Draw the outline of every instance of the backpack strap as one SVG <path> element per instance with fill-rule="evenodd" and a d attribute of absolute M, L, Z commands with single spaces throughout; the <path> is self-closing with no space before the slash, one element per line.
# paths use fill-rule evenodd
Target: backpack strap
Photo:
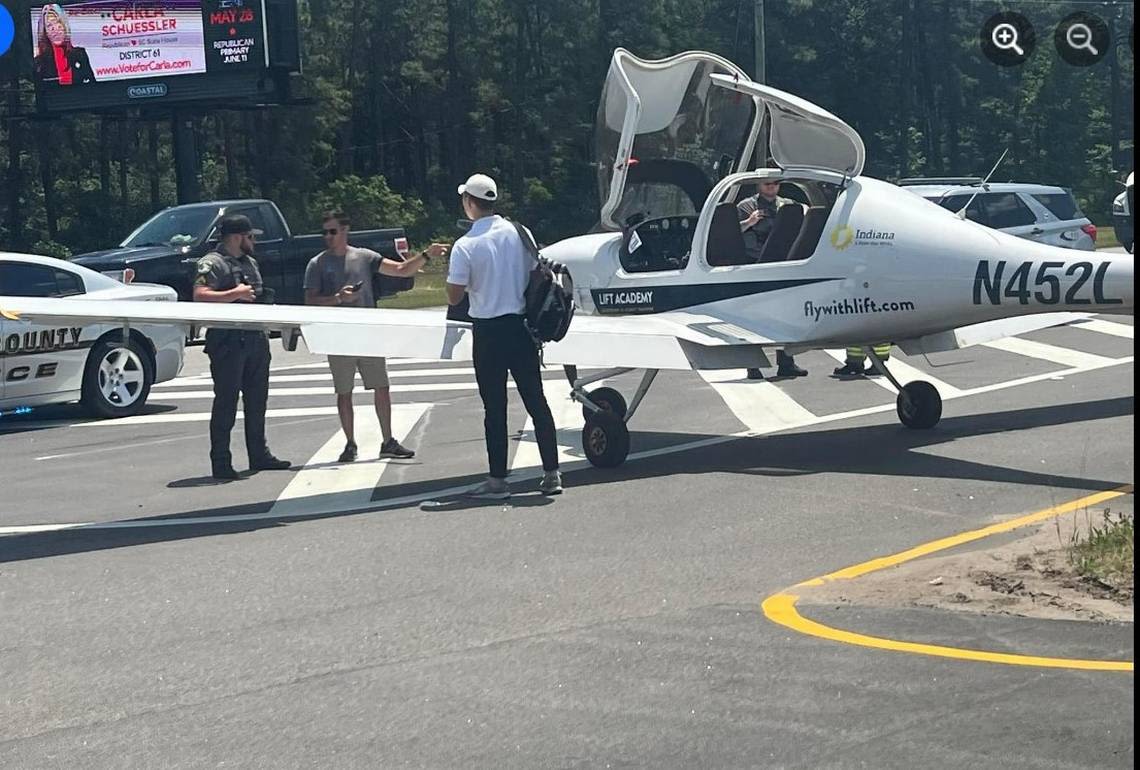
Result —
<path fill-rule="evenodd" d="M 535 261 L 540 261 L 540 251 L 530 232 L 520 223 L 514 220 L 509 220 L 518 234 L 525 248 Z"/>

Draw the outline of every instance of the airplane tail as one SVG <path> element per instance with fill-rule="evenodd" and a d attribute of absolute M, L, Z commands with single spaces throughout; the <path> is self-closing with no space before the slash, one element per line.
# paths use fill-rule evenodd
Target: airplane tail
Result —
<path fill-rule="evenodd" d="M 1005 258 L 983 260 L 978 263 L 974 286 L 974 303 L 979 305 L 1023 306 L 1028 313 L 1063 311 L 1083 313 L 1134 314 L 1135 280 L 1133 255 L 1112 253 L 1105 251 L 1077 251 L 1029 241 L 997 232 L 998 238 L 1010 247 L 1004 250 Z"/>

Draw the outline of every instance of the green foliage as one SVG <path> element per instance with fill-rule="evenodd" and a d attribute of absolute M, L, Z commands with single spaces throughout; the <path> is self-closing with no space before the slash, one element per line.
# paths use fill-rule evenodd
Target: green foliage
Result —
<path fill-rule="evenodd" d="M 341 210 L 351 218 L 354 229 L 364 229 L 391 226 L 398 224 L 407 228 L 412 237 L 422 236 L 426 218 L 424 206 L 420 200 L 395 193 L 389 187 L 384 177 L 379 175 L 363 179 L 355 175 L 348 175 L 335 180 L 314 195 L 313 200 L 314 211 L 311 220 L 316 224 L 316 220 L 324 211 Z"/>
<path fill-rule="evenodd" d="M 1134 575 L 1134 518 L 1130 515 L 1119 514 L 1113 515 L 1109 510 L 1105 510 L 1100 524 L 1089 524 L 1085 532 L 1076 532 L 1069 546 L 1069 558 L 1078 573 L 1113 587 L 1131 586 Z"/>
<path fill-rule="evenodd" d="M 499 178 L 504 213 L 527 222 L 545 243 L 588 230 L 596 223 L 598 205 L 592 131 L 601 87 L 614 47 L 623 46 L 644 57 L 662 57 L 693 48 L 716 52 L 754 71 L 752 2 L 735 0 L 438 0 L 300 0 L 305 69 L 299 92 L 314 104 L 258 111 L 205 110 L 195 121 L 203 198 L 266 197 L 275 200 L 298 231 L 311 231 L 324 206 L 348 207 L 359 227 L 405 225 L 418 243 L 432 236 L 455 237 L 456 185 L 476 170 Z M 1117 25 L 1117 90 L 1109 62 L 1078 69 L 1059 60 L 1050 35 L 1059 19 L 1082 6 L 1061 1 L 1020 6 L 1038 29 L 1037 53 L 1024 68 L 1001 69 L 979 55 L 978 32 L 992 6 L 958 0 L 766 0 L 768 82 L 818 103 L 853 125 L 867 142 L 867 174 L 883 178 L 929 174 L 984 175 L 1006 147 L 1011 151 L 996 178 L 1071 186 L 1088 216 L 1099 224 L 1109 224 L 1111 201 L 1132 164 L 1134 64 L 1125 39 L 1132 10 L 1121 5 L 1092 9 Z M 34 111 L 31 84 L 14 71 L 20 50 L 0 59 L 0 206 L 0 248 L 30 248 L 49 240 L 78 252 L 115 245 L 145 217 L 175 202 L 170 126 L 166 119 L 80 115 L 49 121 L 8 120 Z"/>
<path fill-rule="evenodd" d="M 53 241 L 45 240 L 39 240 L 33 246 L 32 251 L 37 254 L 53 257 L 60 259 L 66 259 L 72 256 L 72 252 L 67 246 Z"/>

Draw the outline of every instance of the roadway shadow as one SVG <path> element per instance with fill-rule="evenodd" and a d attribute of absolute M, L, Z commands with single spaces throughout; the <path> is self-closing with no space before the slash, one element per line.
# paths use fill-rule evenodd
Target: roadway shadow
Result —
<path fill-rule="evenodd" d="M 934 445 L 946 445 L 956 439 L 1127 416 L 1135 412 L 1132 396 L 1089 402 L 944 418 L 934 430 L 914 431 L 893 423 L 788 433 L 730 440 L 694 449 L 632 461 L 616 469 L 581 468 L 566 472 L 567 492 L 558 499 L 525 494 L 537 491 L 538 478 L 511 485 L 515 494 L 510 501 L 458 503 L 440 512 L 459 512 L 493 506 L 525 507 L 556 504 L 580 489 L 616 484 L 622 481 L 718 473 L 779 477 L 806 477 L 828 473 L 968 480 L 1099 492 L 1119 488 L 1127 481 L 1039 472 L 934 455 L 915 450 Z M 415 507 L 434 494 L 443 501 L 458 498 L 456 490 L 482 482 L 483 474 L 461 476 L 377 487 L 368 506 L 346 510 L 329 509 L 335 495 L 318 495 L 290 500 L 290 508 L 303 512 L 289 515 L 269 514 L 276 500 L 135 519 L 126 519 L 71 529 L 0 537 L 0 563 L 253 531 L 307 521 Z M 634 452 L 651 446 L 673 446 L 723 437 L 694 434 L 638 432 L 633 434 Z"/>
<path fill-rule="evenodd" d="M 212 476 L 202 476 L 176 480 L 170 482 L 165 486 L 169 489 L 175 489 L 196 488 L 212 486 L 219 486 L 238 483 L 251 475 L 247 473 L 239 474 L 241 478 L 232 480 L 224 479 L 216 479 Z"/>
<path fill-rule="evenodd" d="M 4 417 L 0 422 L 0 436 L 17 434 L 103 421 L 108 418 L 92 417 L 79 403 L 33 407 L 30 413 Z M 178 406 L 147 403 L 137 414 L 141 416 L 165 414 L 176 410 Z"/>

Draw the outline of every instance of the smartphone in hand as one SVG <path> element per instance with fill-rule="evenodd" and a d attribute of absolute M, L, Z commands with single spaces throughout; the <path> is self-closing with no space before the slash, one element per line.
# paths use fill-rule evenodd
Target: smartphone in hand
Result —
<path fill-rule="evenodd" d="M 350 286 L 350 291 L 354 293 L 360 290 L 365 282 L 361 281 Z"/>

